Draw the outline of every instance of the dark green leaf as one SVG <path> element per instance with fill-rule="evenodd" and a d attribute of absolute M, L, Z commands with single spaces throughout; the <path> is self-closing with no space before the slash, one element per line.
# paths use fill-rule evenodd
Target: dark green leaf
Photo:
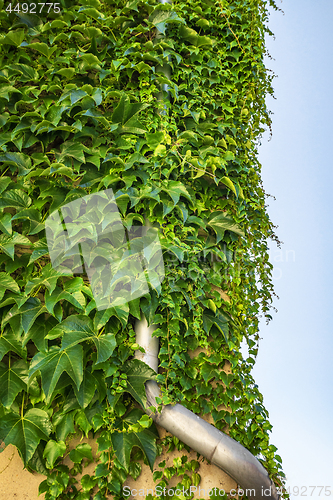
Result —
<path fill-rule="evenodd" d="M 8 235 L 12 235 L 12 223 L 11 225 L 12 215 L 9 213 L 4 213 L 0 214 L 0 231 L 1 231 Z"/>
<path fill-rule="evenodd" d="M 61 149 L 61 153 L 55 152 L 56 159 L 58 163 L 61 163 L 63 159 L 67 157 L 72 158 L 73 158 L 81 163 L 85 163 L 86 162 L 84 154 L 85 147 L 82 144 L 68 141 L 63 143 L 60 149 Z"/>
<path fill-rule="evenodd" d="M 13 152 L 6 152 L 4 155 L 0 156 L 0 162 L 8 163 L 11 165 L 17 166 L 18 167 L 19 175 L 24 175 L 29 173 L 31 165 L 31 160 L 29 156 L 25 154 L 21 153 Z M 20 92 L 19 91 L 15 89 L 16 92 Z M 0 97 L 1 95 L 1 89 L 0 91 Z M 24 205 L 19 205 L 22 206 Z"/>
<path fill-rule="evenodd" d="M 75 345 L 66 349 L 59 349 L 59 347 L 53 346 L 49 351 L 37 353 L 32 360 L 29 372 L 29 377 L 33 376 L 37 371 L 41 371 L 42 385 L 48 404 L 50 400 L 57 383 L 61 375 L 65 371 L 70 376 L 78 390 L 83 378 L 83 352 L 82 347 L 78 345 Z"/>
<path fill-rule="evenodd" d="M 123 93 L 120 101 L 113 113 L 112 118 L 112 123 L 119 123 L 122 127 L 117 131 L 125 133 L 136 133 L 141 134 L 145 132 L 141 124 L 137 119 L 135 115 L 148 106 L 148 104 L 136 103 L 131 104 L 129 99 L 127 95 Z"/>
<path fill-rule="evenodd" d="M 229 335 L 228 321 L 226 317 L 225 317 L 220 313 L 216 316 L 212 313 L 210 311 L 206 311 L 208 312 L 203 314 L 203 325 L 205 330 L 207 334 L 209 334 L 212 326 L 215 325 L 220 331 L 223 335 L 226 341 L 228 341 Z"/>
<path fill-rule="evenodd" d="M 19 360 L 8 366 L 3 363 L 0 363 L 0 399 L 2 403 L 6 408 L 10 408 L 16 397 L 21 391 L 27 389 L 28 367 L 27 363 L 23 360 Z"/>
<path fill-rule="evenodd" d="M 55 288 L 56 287 L 57 281 L 61 275 L 61 273 L 55 270 L 50 263 L 43 267 L 41 275 L 33 279 L 26 284 L 25 291 L 26 294 L 30 294 L 32 290 L 33 290 L 37 287 L 46 287 L 51 295 Z"/>
<path fill-rule="evenodd" d="M 14 261 L 15 245 L 16 244 L 22 245 L 26 245 L 30 246 L 31 244 L 30 240 L 24 236 L 16 232 L 15 232 L 11 235 L 1 234 L 0 237 L 0 249 L 6 254 Z"/>
<path fill-rule="evenodd" d="M 37 51 L 41 53 L 47 57 L 49 59 L 52 54 L 56 49 L 56 47 L 50 48 L 47 44 L 38 42 L 34 42 L 36 43 L 30 43 L 28 46 L 28 47 Z"/>
<path fill-rule="evenodd" d="M 71 450 L 69 457 L 74 463 L 81 463 L 84 458 L 86 458 L 90 461 L 93 461 L 92 451 L 91 446 L 87 443 L 82 443 L 77 445 L 75 449 Z"/>
<path fill-rule="evenodd" d="M 117 458 L 123 467 L 128 471 L 129 469 L 131 452 L 134 446 L 136 446 L 142 450 L 148 461 L 151 471 L 153 468 L 157 452 L 156 441 L 157 435 L 150 430 L 146 429 L 144 431 L 138 432 L 114 432 L 111 436 L 113 447 Z M 131 425 L 136 423 L 141 418 L 142 414 L 141 410 L 134 409 L 124 418 L 124 422 Z"/>
<path fill-rule="evenodd" d="M 2 321 L 2 325 L 7 324 L 10 320 L 16 316 L 20 316 L 20 324 L 25 333 L 27 333 L 35 321 L 38 316 L 47 311 L 47 309 L 41 304 L 40 300 L 34 297 L 29 297 L 22 306 L 15 305 L 4 317 Z"/>
<path fill-rule="evenodd" d="M 127 375 L 127 390 L 142 407 L 145 407 L 147 399 L 146 400 L 145 382 L 149 380 L 154 380 L 157 374 L 147 365 L 143 362 L 137 359 L 132 359 L 134 360 L 127 361 L 123 368 L 123 372 Z"/>
<path fill-rule="evenodd" d="M 25 358 L 26 356 L 22 346 L 21 339 L 19 334 L 13 332 L 11 329 L 7 328 L 0 334 L 0 361 L 4 357 L 7 352 L 13 352 L 19 355 L 20 357 Z"/>
<path fill-rule="evenodd" d="M 13 413 L 9 413 L 2 418 L 0 432 L 0 440 L 4 441 L 5 445 L 12 444 L 16 446 L 25 465 L 30 460 L 34 453 L 40 440 L 48 441 L 48 437 L 52 429 L 48 414 L 40 409 L 35 408 L 28 410 L 23 416 Z"/>
<path fill-rule="evenodd" d="M 72 315 L 67 318 L 61 323 L 52 329 L 49 333 L 48 338 L 55 338 L 63 335 L 62 344 L 62 349 L 66 349 L 79 343 L 85 341 L 93 341 L 97 350 L 97 359 L 96 364 L 106 361 L 112 354 L 116 346 L 116 340 L 114 335 L 110 333 L 103 334 L 99 334 L 94 330 L 92 321 L 89 317 L 82 315 Z"/>
<path fill-rule="evenodd" d="M 0 275 L 0 300 L 2 299 L 6 290 L 11 290 L 11 291 L 16 293 L 20 293 L 20 289 L 15 280 L 7 273 L 1 272 Z"/>
<path fill-rule="evenodd" d="M 164 183 L 164 187 L 161 189 L 163 190 L 171 197 L 175 205 L 177 204 L 181 195 L 188 199 L 188 200 L 192 202 L 191 196 L 190 195 L 185 187 L 181 182 L 177 181 L 165 181 Z"/>
<path fill-rule="evenodd" d="M 74 391 L 77 399 L 79 403 L 82 408 L 86 408 L 91 401 L 95 393 L 96 387 L 96 379 L 86 367 L 84 374 L 82 382 L 78 390 L 74 385 Z"/>
<path fill-rule="evenodd" d="M 0 208 L 14 207 L 15 208 L 28 208 L 31 204 L 31 199 L 24 191 L 17 189 L 12 190 L 8 191 L 3 194 L 0 200 Z"/>

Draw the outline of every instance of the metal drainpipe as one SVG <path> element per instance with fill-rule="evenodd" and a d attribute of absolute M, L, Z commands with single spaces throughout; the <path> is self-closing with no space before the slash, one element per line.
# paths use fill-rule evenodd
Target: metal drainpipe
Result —
<path fill-rule="evenodd" d="M 249 499 L 261 500 L 280 500 L 277 491 L 266 470 L 258 460 L 242 445 L 180 404 L 162 406 L 161 412 L 153 412 L 148 408 L 152 406 L 158 408 L 155 397 L 161 397 L 161 391 L 156 381 L 149 381 L 145 384 L 147 401 L 146 413 L 158 424 L 191 448 L 206 458 L 221 469 L 237 482 L 240 487 L 246 492 Z M 135 358 L 143 361 L 157 373 L 158 365 L 159 339 L 151 336 L 158 325 L 148 326 L 146 318 L 142 314 L 142 319 L 136 321 L 135 328 L 137 344 L 144 348 L 145 352 L 135 351 Z M 170 67 L 166 65 L 161 70 L 170 79 Z M 167 0 L 160 0 L 160 3 L 172 3 Z M 167 87 L 162 89 L 167 91 Z"/>

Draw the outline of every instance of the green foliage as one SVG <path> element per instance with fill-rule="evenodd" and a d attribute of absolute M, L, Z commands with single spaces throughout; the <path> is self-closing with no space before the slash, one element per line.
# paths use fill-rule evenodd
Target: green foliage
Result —
<path fill-rule="evenodd" d="M 43 410 L 37 408 L 33 408 L 24 413 L 18 414 L 12 411 L 7 413 L 1 420 L 1 426 L 0 439 L 4 440 L 5 445 L 12 444 L 16 446 L 25 464 L 28 463 L 35 451 L 40 440 L 47 441 L 52 428 L 48 414 Z"/>
<path fill-rule="evenodd" d="M 127 416 L 123 418 L 123 422 L 124 428 L 122 432 L 118 432 L 112 433 L 111 438 L 112 443 L 117 458 L 123 467 L 128 471 L 130 463 L 130 457 L 132 449 L 135 446 L 141 449 L 144 453 L 148 461 L 151 471 L 153 468 L 157 452 L 156 442 L 157 430 L 154 434 L 149 430 L 145 428 L 146 419 L 142 421 L 138 420 L 139 415 L 141 418 L 142 412 L 139 410 L 133 409 Z M 130 424 L 136 424 L 137 422 L 141 423 L 138 430 L 135 426 Z M 140 428 L 144 423 L 143 430 L 140 430 Z M 145 414 L 142 418 L 146 417 Z"/>
<path fill-rule="evenodd" d="M 47 499 L 104 499 L 108 493 L 120 499 L 122 486 L 129 473 L 135 479 L 141 474 L 141 459 L 152 468 L 161 449 L 153 423 L 137 406 L 145 403 L 144 383 L 155 376 L 145 363 L 132 359 L 136 348 L 133 326 L 143 312 L 150 324 L 156 324 L 160 343 L 160 373 L 155 377 L 163 390 L 162 403 L 180 402 L 196 414 L 212 414 L 216 427 L 225 431 L 259 457 L 277 485 L 283 485 L 282 461 L 269 441 L 269 416 L 251 372 L 258 349 L 260 313 L 269 321 L 273 291 L 267 239 L 278 241 L 266 210 L 266 195 L 262 187 L 257 149 L 262 133 L 272 125 L 264 100 L 272 91 L 272 77 L 263 64 L 269 5 L 277 10 L 274 0 L 200 0 L 162 5 L 155 0 L 86 0 L 79 5 L 67 0 L 61 0 L 61 12 L 39 15 L 0 11 L 0 96 L 0 322 L 0 439 L 17 447 L 25 465 L 48 475 L 39 488 Z M 86 276 L 66 275 L 52 269 L 45 234 L 45 221 L 51 213 L 72 200 L 112 187 L 126 229 L 143 224 L 145 217 L 159 229 L 166 275 L 160 296 L 154 291 L 125 305 L 98 311 Z M 98 462 L 93 476 L 85 475 L 78 486 L 74 477 L 92 457 L 90 448 L 82 443 L 69 453 L 74 466 L 71 470 L 62 463 L 72 435 L 90 435 L 98 440 Z M 168 481 L 173 475 L 183 475 L 182 484 L 199 484 L 200 477 L 186 461 L 154 473 L 154 480 Z M 175 438 L 164 438 L 163 445 L 181 450 L 185 446 Z M 244 360 L 239 347 L 245 338 L 249 347 L 249 357 Z M 191 358 L 188 353 L 198 348 L 204 351 Z M 170 99 L 160 89 L 168 84 Z M 170 77 L 164 65 L 170 65 Z"/>

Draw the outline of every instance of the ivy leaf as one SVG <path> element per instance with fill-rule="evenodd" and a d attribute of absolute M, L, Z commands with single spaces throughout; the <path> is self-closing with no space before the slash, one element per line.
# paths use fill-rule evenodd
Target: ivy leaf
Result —
<path fill-rule="evenodd" d="M 61 456 L 63 456 L 66 450 L 66 445 L 64 441 L 55 441 L 51 439 L 52 440 L 49 440 L 44 450 L 43 457 L 46 458 L 47 464 L 48 469 L 53 469 L 55 463 L 57 459 Z"/>
<path fill-rule="evenodd" d="M 220 375 L 219 374 L 218 370 L 214 369 L 214 366 L 208 363 L 204 363 L 200 370 L 200 374 L 201 374 L 206 384 L 211 378 L 215 377 L 217 377 Z"/>
<path fill-rule="evenodd" d="M 145 363 L 137 359 L 133 359 L 126 362 L 123 367 L 123 371 L 127 376 L 127 390 L 139 404 L 143 407 L 145 407 L 147 401 L 146 396 L 145 386 L 145 382 L 149 380 L 154 380 L 157 374 Z"/>
<path fill-rule="evenodd" d="M 39 316 L 35 320 L 23 338 L 22 344 L 24 348 L 30 339 L 35 345 L 39 351 L 47 351 L 47 339 L 45 338 L 48 332 L 54 325 L 56 321 L 54 318 L 50 317 L 45 321 L 44 317 Z"/>
<path fill-rule="evenodd" d="M 21 329 L 19 333 L 23 330 L 26 334 L 39 315 L 47 311 L 45 307 L 41 303 L 39 299 L 35 297 L 29 297 L 24 303 L 23 305 L 19 306 L 16 304 L 4 317 L 2 321 L 2 326 L 3 326 L 16 316 L 20 316 L 20 323 Z"/>
<path fill-rule="evenodd" d="M 79 343 L 85 341 L 93 341 L 97 350 L 97 359 L 96 364 L 106 361 L 112 354 L 117 344 L 114 334 L 110 333 L 104 334 L 99 334 L 94 331 L 93 322 L 89 317 L 82 315 L 71 315 L 58 325 L 51 330 L 46 338 L 55 338 L 63 335 L 62 344 L 62 349 L 67 349 L 78 344 Z"/>
<path fill-rule="evenodd" d="M 128 473 L 130 462 L 130 458 L 131 452 L 134 446 L 139 447 L 145 455 L 148 461 L 151 470 L 153 471 L 154 462 L 157 454 L 156 439 L 158 435 L 156 430 L 156 434 L 149 429 L 145 429 L 144 431 L 138 432 L 114 432 L 111 436 L 112 444 L 117 458 L 126 470 Z M 142 415 L 142 411 L 134 408 L 124 419 L 125 425 L 132 425 L 138 422 Z"/>
<path fill-rule="evenodd" d="M 12 444 L 17 447 L 19 453 L 25 465 L 26 465 L 33 455 L 41 439 L 42 440 L 48 441 L 48 437 L 52 429 L 48 414 L 44 411 L 37 408 L 29 409 L 24 415 L 19 415 L 15 413 L 10 413 L 2 417 L 0 432 L 0 440 L 4 440 L 5 446 Z"/>
<path fill-rule="evenodd" d="M 10 177 L 4 176 L 0 178 L 0 194 L 5 190 L 12 181 Z M 2 124 L 0 119 L 0 126 L 3 126 L 3 122 Z M 4 115 L 0 115 L 0 117 L 2 116 Z"/>
<path fill-rule="evenodd" d="M 19 334 L 13 332 L 12 330 L 8 328 L 0 334 L 0 361 L 4 357 L 7 352 L 14 352 L 20 356 L 20 357 L 25 358 L 27 354 L 23 350 L 21 340 Z"/>
<path fill-rule="evenodd" d="M 21 73 L 20 78 L 20 80 L 24 82 L 34 80 L 38 80 L 39 76 L 37 71 L 29 66 L 25 64 L 12 64 L 5 67 L 13 71 Z"/>
<path fill-rule="evenodd" d="M 74 418 L 77 410 L 74 410 L 67 413 L 56 413 L 53 418 L 53 423 L 56 430 L 56 435 L 57 439 L 61 440 L 65 440 L 68 435 L 75 432 L 74 423 Z"/>
<path fill-rule="evenodd" d="M 168 250 L 166 251 L 171 252 L 180 260 L 178 261 L 183 262 L 184 258 L 184 251 L 178 246 L 174 244 L 169 242 L 165 237 L 161 237 L 160 240 L 162 248 L 163 249 Z"/>
<path fill-rule="evenodd" d="M 217 215 L 210 219 L 207 223 L 209 226 L 213 228 L 216 234 L 216 242 L 218 243 L 223 237 L 226 230 L 231 231 L 241 236 L 244 236 L 244 232 L 240 228 L 238 224 L 234 222 L 234 220 L 226 216 L 222 213 Z"/>
<path fill-rule="evenodd" d="M 11 290 L 11 291 L 16 293 L 20 293 L 20 289 L 16 282 L 8 273 L 2 272 L 0 274 L 0 300 L 2 299 L 6 290 Z"/>
<path fill-rule="evenodd" d="M 181 26 L 180 31 L 180 37 L 195 46 L 198 47 L 206 45 L 213 45 L 213 40 L 210 38 L 206 36 L 201 36 L 194 30 L 186 26 Z"/>
<path fill-rule="evenodd" d="M 70 293 L 78 292 L 81 291 L 84 287 L 84 282 L 82 278 L 80 277 L 76 277 L 70 279 L 64 283 L 64 290 Z"/>
<path fill-rule="evenodd" d="M 79 388 L 83 378 L 83 350 L 81 346 L 75 345 L 66 349 L 55 346 L 51 347 L 49 351 L 37 353 L 32 360 L 29 371 L 29 377 L 32 377 L 37 371 L 41 371 L 42 385 L 45 395 L 47 404 L 49 403 L 58 381 L 63 372 L 67 372 L 79 390 Z"/>
<path fill-rule="evenodd" d="M 89 461 L 93 461 L 92 450 L 91 446 L 87 443 L 81 443 L 77 445 L 75 449 L 71 450 L 70 454 L 69 455 L 70 460 L 75 463 L 81 463 L 83 459 L 83 458 L 87 458 Z"/>
<path fill-rule="evenodd" d="M 20 234 L 16 232 L 15 232 L 11 235 L 1 234 L 0 237 L 0 249 L 13 260 L 14 260 L 15 248 L 15 244 L 26 245 L 32 246 L 30 240 L 23 235 Z"/>
<path fill-rule="evenodd" d="M 28 174 L 31 169 L 31 160 L 29 156 L 25 154 L 21 153 L 11 152 L 7 152 L 2 156 L 0 156 L 0 162 L 8 163 L 11 165 L 17 166 L 18 168 L 19 175 L 24 175 Z M 16 89 L 13 89 L 18 92 L 20 92 Z M 1 96 L 1 89 L 0 91 L 0 98 Z"/>
<path fill-rule="evenodd" d="M 130 314 L 134 316 L 136 318 L 140 320 L 141 319 L 140 300 L 141 299 L 137 298 L 132 300 L 128 303 L 129 309 Z"/>
<path fill-rule="evenodd" d="M 87 54 L 82 54 L 80 58 L 81 63 L 80 64 L 80 70 L 82 71 L 86 71 L 91 69 L 100 70 L 101 70 L 101 62 L 98 58 L 98 57 L 90 53 L 85 53 Z"/>
<path fill-rule="evenodd" d="M 51 295 L 54 290 L 56 286 L 58 278 L 63 274 L 57 271 L 52 267 L 51 263 L 50 263 L 43 267 L 41 275 L 27 282 L 25 289 L 25 294 L 30 294 L 32 290 L 38 287 L 45 286 Z"/>
<path fill-rule="evenodd" d="M 21 314 L 21 321 L 22 327 L 25 333 L 27 333 L 36 320 L 36 318 L 45 312 L 47 312 L 45 307 L 41 304 L 39 299 L 31 297 L 21 306 L 18 312 Z"/>
<path fill-rule="evenodd" d="M 212 327 L 214 325 L 218 328 L 224 337 L 227 343 L 229 336 L 228 320 L 225 316 L 220 313 L 216 316 L 212 313 L 209 310 L 208 312 L 203 314 L 203 326 L 206 333 L 209 334 Z"/>
<path fill-rule="evenodd" d="M 155 10 L 151 16 L 150 15 L 149 20 L 161 33 L 165 34 L 166 26 L 167 23 L 181 23 L 185 24 L 185 21 L 178 16 L 175 11 L 165 11 Z"/>
<path fill-rule="evenodd" d="M 47 289 L 45 296 L 45 305 L 49 313 L 53 315 L 54 306 L 62 300 L 65 300 L 72 304 L 75 308 L 84 309 L 85 305 L 85 299 L 83 294 L 79 291 L 70 293 L 58 287 L 57 286 L 51 294 Z"/>
<path fill-rule="evenodd" d="M 136 114 L 141 110 L 148 106 L 144 104 L 138 103 L 131 104 L 129 98 L 126 93 L 122 93 L 122 95 L 117 107 L 115 109 L 112 116 L 112 122 L 119 123 L 123 125 Z"/>
<path fill-rule="evenodd" d="M 0 398 L 1 402 L 6 408 L 10 408 L 14 401 L 17 395 L 23 390 L 27 390 L 28 365 L 24 360 L 20 359 L 11 365 L 7 366 L 4 363 L 0 363 Z"/>
<path fill-rule="evenodd" d="M 2 86 L 0 89 L 0 98 L 4 98 L 8 101 L 10 100 L 9 95 L 11 93 L 23 93 L 19 90 L 12 86 Z M 4 160 L 2 161 L 7 161 L 5 160 Z"/>
<path fill-rule="evenodd" d="M 29 235 L 33 235 L 38 233 L 44 229 L 44 223 L 41 223 L 41 215 L 39 211 L 37 209 L 33 208 L 29 208 L 27 209 L 22 210 L 11 218 L 13 219 L 11 220 L 29 220 L 30 224 Z"/>
<path fill-rule="evenodd" d="M 97 330 L 103 327 L 107 323 L 109 319 L 113 316 L 117 317 L 121 323 L 123 329 L 126 327 L 128 321 L 129 311 L 129 303 L 125 303 L 120 305 L 96 312 L 94 319 L 94 325 Z"/>
<path fill-rule="evenodd" d="M 154 133 L 146 133 L 145 135 L 147 142 L 148 146 L 149 146 L 153 149 L 154 149 L 164 141 L 165 137 L 165 136 L 164 132 L 158 132 Z"/>
<path fill-rule="evenodd" d="M 149 105 L 145 103 L 130 103 L 129 97 L 124 93 L 123 93 L 119 103 L 115 109 L 112 116 L 112 123 L 119 123 L 120 127 L 118 130 L 119 133 L 127 133 L 142 134 L 146 132 L 142 127 L 142 125 L 137 119 L 135 115 L 139 113 L 142 110 L 148 107 Z"/>
<path fill-rule="evenodd" d="M 58 101 L 59 103 L 68 97 L 70 97 L 71 104 L 73 105 L 84 97 L 88 94 L 84 91 L 80 89 L 73 89 L 68 91 L 67 91 L 60 97 Z"/>
<path fill-rule="evenodd" d="M 0 214 L 0 231 L 1 231 L 8 235 L 12 235 L 12 223 L 11 225 L 12 215 L 9 213 L 4 213 Z"/>
<path fill-rule="evenodd" d="M 231 180 L 231 179 L 225 176 L 224 176 L 218 180 L 221 182 L 234 192 L 234 193 L 237 197 L 237 194 L 235 186 Z"/>
<path fill-rule="evenodd" d="M 45 461 L 43 457 L 44 445 L 40 442 L 37 447 L 32 457 L 29 461 L 27 465 L 27 468 L 31 469 L 31 470 L 39 473 L 40 474 L 47 475 L 49 471 L 47 470 Z"/>
<path fill-rule="evenodd" d="M 83 145 L 79 143 L 75 143 L 70 141 L 65 141 L 61 146 L 61 153 L 51 150 L 55 153 L 56 159 L 58 163 L 62 163 L 63 158 L 68 157 L 73 158 L 81 163 L 85 163 L 86 162 L 85 157 L 83 151 L 84 151 L 84 147 Z"/>
<path fill-rule="evenodd" d="M 39 258 L 49 253 L 49 251 L 47 243 L 44 239 L 41 239 L 34 243 L 33 249 L 34 248 L 29 260 L 28 265 L 28 266 L 38 259 Z"/>
<path fill-rule="evenodd" d="M 28 47 L 37 51 L 41 53 L 47 57 L 49 59 L 50 57 L 56 49 L 57 47 L 50 48 L 47 44 L 39 42 L 34 42 L 36 43 L 31 43 L 26 47 Z"/>
<path fill-rule="evenodd" d="M 96 387 L 96 379 L 86 367 L 84 374 L 83 380 L 78 390 L 74 385 L 74 391 L 78 402 L 82 408 L 86 408 L 91 401 L 95 393 Z"/>
<path fill-rule="evenodd" d="M 31 198 L 23 191 L 18 189 L 14 189 L 4 193 L 0 200 L 0 209 L 12 207 L 16 208 L 28 208 L 31 204 Z"/>
<path fill-rule="evenodd" d="M 17 30 L 13 30 L 9 31 L 3 39 L 2 39 L 0 43 L 4 44 L 8 44 L 14 46 L 19 47 L 23 41 L 25 36 L 25 30 L 23 29 L 19 29 Z"/>
<path fill-rule="evenodd" d="M 75 69 L 73 68 L 63 68 L 59 70 L 56 73 L 69 79 L 74 76 L 75 72 Z"/>
<path fill-rule="evenodd" d="M 172 199 L 175 205 L 177 204 L 179 200 L 181 195 L 188 199 L 192 204 L 192 200 L 190 195 L 185 187 L 181 182 L 177 181 L 164 181 L 164 187 L 162 187 L 162 190 L 166 192 Z"/>

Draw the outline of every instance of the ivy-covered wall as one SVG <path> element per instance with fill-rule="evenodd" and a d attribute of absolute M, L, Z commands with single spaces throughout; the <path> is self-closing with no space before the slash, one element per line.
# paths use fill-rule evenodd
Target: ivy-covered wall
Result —
<path fill-rule="evenodd" d="M 39 487 L 47 499 L 90 499 L 121 498 L 124 481 L 140 476 L 142 460 L 154 471 L 154 482 L 163 486 L 176 475 L 182 485 L 200 484 L 199 461 L 176 461 L 173 467 L 158 466 L 164 447 L 184 449 L 184 445 L 169 435 L 160 440 L 155 426 L 141 408 L 145 398 L 144 382 L 155 376 L 147 366 L 132 357 L 136 349 L 134 325 L 143 312 L 149 323 L 158 325 L 160 369 L 156 379 L 163 390 L 162 404 L 178 402 L 207 418 L 257 456 L 279 487 L 283 482 L 281 459 L 268 437 L 271 426 L 261 393 L 251 374 L 259 343 L 258 323 L 261 314 L 269 321 L 273 290 L 267 249 L 269 237 L 279 242 L 266 210 L 266 197 L 261 181 L 257 150 L 262 132 L 272 124 L 264 99 L 272 91 L 272 76 L 263 64 L 269 7 L 277 9 L 273 0 L 179 0 L 162 5 L 155 0 L 108 0 L 60 1 L 60 12 L 26 13 L 2 0 L 0 50 L 0 169 L 0 306 L 1 310 L 0 365 L 0 440 L 16 446 L 26 467 L 49 476 Z M 109 188 L 113 190 L 126 229 L 149 222 L 159 228 L 166 273 L 160 295 L 155 290 L 122 306 L 98 311 L 86 275 L 64 275 L 52 267 L 45 232 L 45 219 L 58 208 L 78 198 Z M 92 457 L 90 446 L 81 444 L 68 454 L 75 466 L 70 469 L 63 461 L 74 433 L 97 438 L 99 456 L 95 472 L 76 483 L 75 476 Z M 239 345 L 245 338 L 250 355 L 244 360 Z M 170 97 L 159 95 L 162 84 L 168 84 Z M 162 71 L 165 64 L 170 65 L 170 80 Z M 196 356 L 189 355 L 198 348 L 202 352 Z M 156 37 L 157 30 L 165 36 Z"/>

